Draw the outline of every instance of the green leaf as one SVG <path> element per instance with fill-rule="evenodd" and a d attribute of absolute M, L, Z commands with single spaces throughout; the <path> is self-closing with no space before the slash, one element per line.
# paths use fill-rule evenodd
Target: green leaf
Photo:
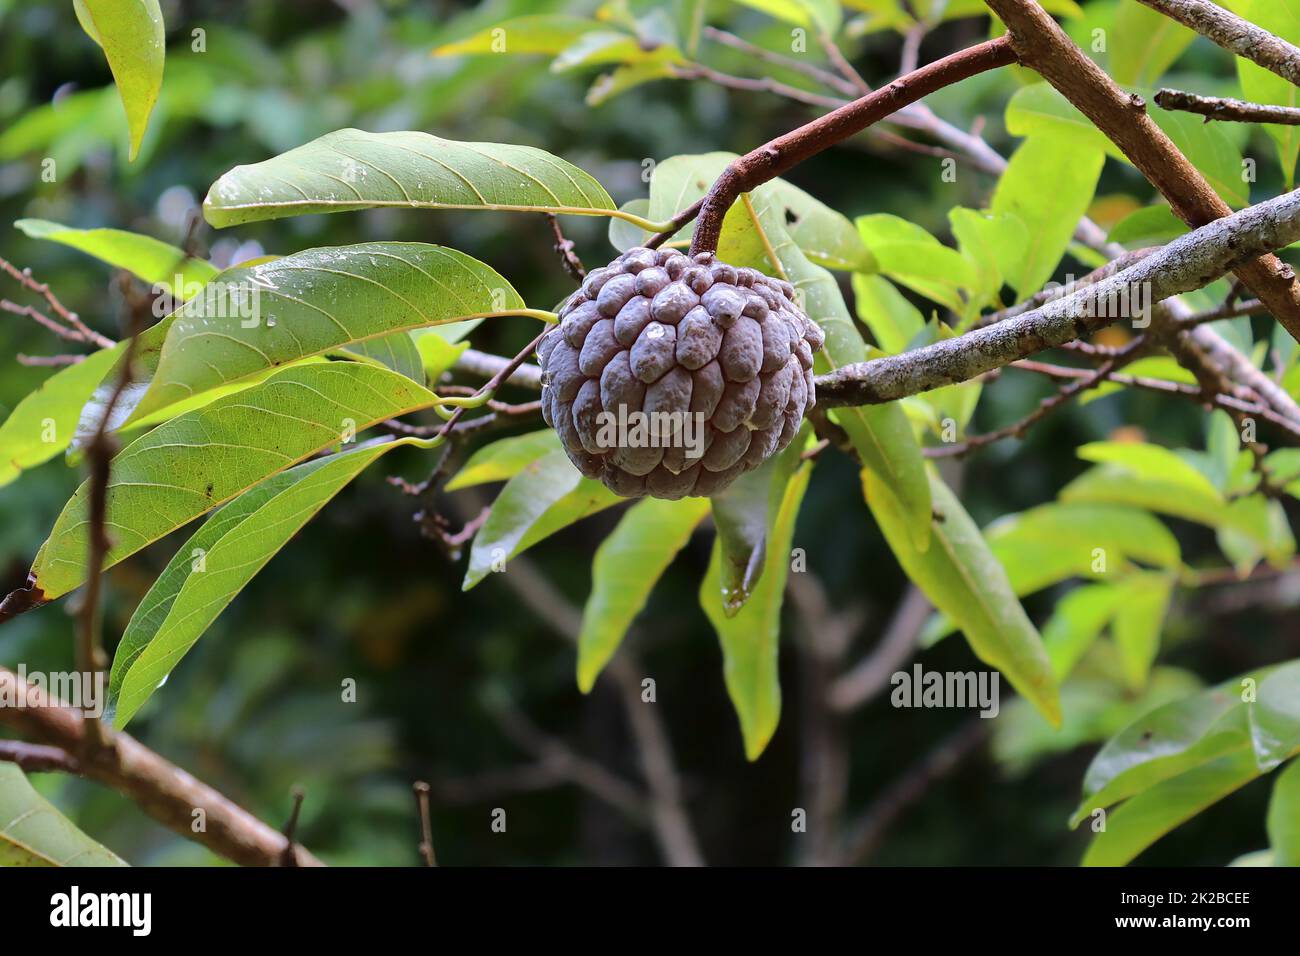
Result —
<path fill-rule="evenodd" d="M 0 762 L 0 841 L 0 867 L 109 866 L 126 866 L 125 862 L 86 835 L 32 788 L 22 771 L 14 764 Z"/>
<path fill-rule="evenodd" d="M 1112 627 L 1113 638 L 1119 651 L 1121 669 L 1129 686 L 1135 690 L 1144 687 L 1158 651 L 1163 622 L 1172 593 L 1174 581 L 1169 575 L 1156 573 L 1139 573 L 1126 578 L 1120 585 L 1122 593 L 1115 611 Z"/>
<path fill-rule="evenodd" d="M 779 178 L 762 188 L 769 204 L 780 208 L 787 233 L 810 260 L 831 269 L 860 272 L 875 272 L 878 266 L 855 226 L 848 218 L 797 187 Z"/>
<path fill-rule="evenodd" d="M 1295 108 L 1300 105 L 1300 90 L 1287 80 L 1245 58 L 1235 58 L 1243 97 L 1249 101 Z M 1293 44 L 1300 43 L 1300 5 L 1294 0 L 1236 0 L 1234 12 L 1274 35 Z M 1262 123 L 1261 128 L 1275 141 L 1286 190 L 1294 187 L 1297 156 L 1300 151 L 1300 127 Z"/>
<path fill-rule="evenodd" d="M 1267 816 L 1267 826 L 1270 842 L 1275 858 L 1275 865 L 1286 866 L 1300 866 L 1300 760 L 1293 760 L 1277 777 L 1274 784 Z"/>
<path fill-rule="evenodd" d="M 812 26 L 827 34 L 833 34 L 839 28 L 841 21 L 841 12 L 837 0 L 734 0 L 740 4 L 761 11 L 777 19 L 800 26 Z"/>
<path fill-rule="evenodd" d="M 430 333 L 413 336 L 419 357 L 423 365 L 426 381 L 436 383 L 440 376 L 452 369 L 469 346 L 468 341 L 454 343 L 437 334 Z"/>
<path fill-rule="evenodd" d="M 779 722 L 781 697 L 778 669 L 778 652 L 781 610 L 789 566 L 795 524 L 811 473 L 811 463 L 798 461 L 803 444 L 796 441 L 783 452 L 774 471 L 774 490 L 779 481 L 782 493 L 773 497 L 769 517 L 768 546 L 763 573 L 749 601 L 733 617 L 725 614 L 721 598 L 723 554 L 721 540 L 715 541 L 709 568 L 700 586 L 700 602 L 721 642 L 726 686 L 739 720 L 748 760 L 754 761 L 763 753 Z"/>
<path fill-rule="evenodd" d="M 674 48 L 660 47 L 647 57 L 618 67 L 612 72 L 599 76 L 589 89 L 585 97 L 585 104 L 590 107 L 596 107 L 640 85 L 662 79 L 676 78 L 677 74 L 672 67 L 681 62 L 681 55 Z"/>
<path fill-rule="evenodd" d="M 1239 207 L 1249 204 L 1249 185 L 1243 178 L 1242 154 L 1221 124 L 1205 122 L 1203 118 L 1187 112 L 1154 110 L 1151 116 L 1181 151 L 1206 178 L 1228 205 Z"/>
<path fill-rule="evenodd" d="M 612 30 L 599 30 L 586 33 L 562 50 L 550 66 L 550 71 L 558 73 L 583 67 L 615 63 L 620 64 L 629 64 L 652 60 L 662 60 L 666 52 L 672 61 L 681 62 L 683 58 L 675 49 L 658 46 L 645 47 L 635 36 L 625 32 Z"/>
<path fill-rule="evenodd" d="M 771 499 L 783 495 L 785 484 L 774 481 L 780 460 L 772 460 L 755 470 L 744 475 L 721 493 L 711 498 L 712 513 L 721 550 L 720 591 L 724 613 L 733 617 L 749 599 L 765 568 L 768 526 L 772 512 Z"/>
<path fill-rule="evenodd" d="M 1055 726 L 1061 720 L 1057 686 L 1050 661 L 1039 636 L 1013 592 L 1004 571 L 964 508 L 940 478 L 930 475 L 931 493 L 938 516 L 933 521 L 930 547 L 924 552 L 917 551 L 910 541 L 897 496 L 868 469 L 863 478 L 868 503 L 884 535 L 906 574 L 925 594 L 934 606 L 958 624 L 978 658 L 997 669 Z"/>
<path fill-rule="evenodd" d="M 862 239 L 876 260 L 880 271 L 895 281 L 961 314 L 967 305 L 962 292 L 979 286 L 974 266 L 958 251 L 945 246 L 923 228 L 899 217 L 887 214 L 873 214 L 857 218 L 856 224 Z"/>
<path fill-rule="evenodd" d="M 1005 278 L 1022 300 L 1041 290 L 1054 273 L 1072 238 L 1075 226 L 1091 204 L 1104 159 L 1104 152 L 1076 138 L 1040 132 L 1030 136 L 1016 150 L 998 183 L 991 205 L 992 212 L 1013 215 L 1025 225 L 1028 237 L 1027 251 L 1018 268 Z"/>
<path fill-rule="evenodd" d="M 905 351 L 925 328 L 925 320 L 919 310 L 884 276 L 855 273 L 851 279 L 858 316 L 867 326 L 879 347 L 887 353 L 895 354 Z"/>
<path fill-rule="evenodd" d="M 617 207 L 601 185 L 584 171 L 544 151 L 527 146 L 451 141 L 420 132 L 371 133 L 343 128 L 264 162 L 236 167 L 216 180 L 203 204 L 206 220 L 216 228 L 289 216 L 385 207 L 546 211 L 584 215 L 606 215 Z"/>
<path fill-rule="evenodd" d="M 545 14 L 512 18 L 464 39 L 435 48 L 431 54 L 436 57 L 475 54 L 559 54 L 584 35 L 607 29 L 595 20 L 569 16 Z"/>
<path fill-rule="evenodd" d="M 113 458 L 107 497 L 109 531 L 112 541 L 105 560 L 106 569 L 262 480 L 376 422 L 433 405 L 436 396 L 395 372 L 368 364 L 344 362 L 311 364 L 284 369 L 257 385 L 170 420 L 132 442 Z M 52 600 L 80 585 L 85 579 L 88 550 L 88 484 L 84 482 L 62 511 L 31 569 L 44 600 Z"/>
<path fill-rule="evenodd" d="M 165 53 L 165 31 L 158 0 L 75 0 L 76 13 L 84 29 L 103 50 L 116 84 L 126 115 L 130 137 L 129 158 L 135 158 L 146 130 L 149 118 L 162 88 Z"/>
<path fill-rule="evenodd" d="M 415 341 L 406 330 L 356 342 L 338 349 L 338 353 L 374 362 L 399 373 L 422 385 L 426 385 L 425 361 Z M 443 342 L 448 349 L 453 347 Z"/>
<path fill-rule="evenodd" d="M 963 255 L 975 268 L 975 278 L 972 290 L 975 295 L 977 308 L 986 303 L 995 303 L 1007 276 L 1015 272 L 1028 252 L 1029 238 L 1025 225 L 1016 215 L 955 207 L 948 214 L 951 227 Z"/>
<path fill-rule="evenodd" d="M 1109 55 L 1110 73 L 1119 85 L 1146 87 L 1154 86 L 1196 37 L 1195 33 L 1172 18 L 1137 3 L 1121 2 L 1116 11 Z"/>
<path fill-rule="evenodd" d="M 561 449 L 560 441 L 557 434 L 549 427 L 537 431 L 497 440 L 477 450 L 454 477 L 445 486 L 446 490 L 452 491 L 489 482 L 504 481 L 514 477 L 530 463 Z"/>
<path fill-rule="evenodd" d="M 74 435 L 83 406 L 125 349 L 124 342 L 113 347 L 92 353 L 80 362 L 57 371 L 20 402 L 0 427 L 0 487 L 14 481 L 23 470 L 32 468 L 56 456 L 68 447 Z"/>
<path fill-rule="evenodd" d="M 20 219 L 13 224 L 31 238 L 54 241 L 86 253 L 116 268 L 128 271 L 151 286 L 164 286 L 174 289 L 179 285 L 182 293 L 178 298 L 189 298 L 218 273 L 217 268 L 205 261 L 190 256 L 180 249 L 148 236 L 112 228 L 79 229 L 40 219 Z"/>
<path fill-rule="evenodd" d="M 1176 217 L 1168 205 L 1158 204 L 1139 208 L 1124 218 L 1114 226 L 1107 237 L 1107 241 L 1140 247 L 1167 243 L 1189 231 L 1185 223 Z"/>
<path fill-rule="evenodd" d="M 136 609 L 117 648 L 110 673 L 108 715 L 118 729 L 126 725 L 235 596 L 318 511 L 376 458 L 402 443 L 391 441 L 336 454 L 291 468 L 250 489 L 214 514 L 178 551 Z"/>
<path fill-rule="evenodd" d="M 155 366 L 145 388 L 133 393 L 134 406 L 123 421 L 128 424 L 186 398 L 304 358 L 416 328 L 521 311 L 524 303 L 508 282 L 488 266 L 456 250 L 420 243 L 365 243 L 360 245 L 307 250 L 260 265 L 230 269 L 174 313 L 155 362 L 142 362 L 143 369 Z M 414 352 L 407 354 L 407 365 L 415 362 Z"/>
<path fill-rule="evenodd" d="M 1083 799 L 1071 820 L 1072 827 L 1096 809 L 1104 808 L 1223 757 L 1242 752 L 1254 764 L 1256 774 L 1273 769 L 1300 747 L 1300 660 L 1253 672 L 1198 694 L 1162 706 L 1139 718 L 1112 738 L 1095 757 L 1085 776 Z"/>
<path fill-rule="evenodd" d="M 1058 681 L 1063 681 L 1106 627 L 1124 593 L 1121 588 L 1110 584 L 1089 584 L 1074 589 L 1058 602 L 1042 633 L 1043 642 Z"/>
<path fill-rule="evenodd" d="M 590 692 L 600 672 L 616 651 L 632 622 L 644 607 L 651 589 L 709 511 L 709 501 L 702 498 L 689 498 L 674 502 L 647 497 L 629 508 L 613 531 L 597 549 L 593 565 L 592 589 L 584 609 L 582 627 L 578 638 L 577 681 L 582 693 Z"/>
<path fill-rule="evenodd" d="M 462 590 L 469 590 L 493 571 L 506 571 L 509 560 L 557 531 L 590 515 L 624 501 L 599 482 L 583 477 L 572 464 L 563 451 L 554 451 L 527 464 L 507 482 L 493 503 L 490 514 L 475 537 Z"/>
<path fill-rule="evenodd" d="M 1134 797 L 1108 815 L 1105 830 L 1094 837 L 1082 861 L 1084 866 L 1123 866 L 1161 837 L 1206 808 L 1254 779 L 1259 773 L 1249 753 L 1239 753 L 1220 758 L 1174 778 L 1165 781 Z"/>

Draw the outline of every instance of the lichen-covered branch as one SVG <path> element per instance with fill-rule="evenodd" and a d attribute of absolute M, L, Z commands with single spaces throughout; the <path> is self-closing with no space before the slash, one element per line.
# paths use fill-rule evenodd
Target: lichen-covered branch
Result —
<path fill-rule="evenodd" d="M 1175 295 L 1201 288 L 1242 262 L 1256 258 L 1300 239 L 1300 193 L 1299 189 L 1203 226 L 1139 260 L 1127 269 L 1024 314 L 911 352 L 842 367 L 816 380 L 819 405 L 838 406 L 886 402 L 966 380 L 1041 351 L 1090 334 L 1121 319 L 1136 318 L 1132 303 L 1147 307 Z"/>

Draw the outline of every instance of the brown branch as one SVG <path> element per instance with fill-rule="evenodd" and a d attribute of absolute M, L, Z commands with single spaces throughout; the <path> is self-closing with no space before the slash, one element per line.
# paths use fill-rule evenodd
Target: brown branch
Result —
<path fill-rule="evenodd" d="M 33 276 L 30 268 L 19 269 L 7 260 L 0 258 L 0 270 L 7 273 L 24 287 L 43 298 L 52 310 L 67 326 L 61 325 L 30 306 L 18 306 L 6 300 L 0 302 L 1 309 L 32 318 L 60 337 L 105 348 L 113 346 L 116 342 L 87 327 L 77 313 L 68 310 L 55 295 L 48 284 L 37 281 Z"/>
<path fill-rule="evenodd" d="M 823 69 L 813 64 L 780 54 L 753 43 L 727 31 L 707 25 L 704 29 L 704 36 L 713 41 L 748 54 L 758 59 L 802 74 L 849 97 L 855 97 L 861 94 L 858 88 L 847 79 Z"/>
<path fill-rule="evenodd" d="M 840 104 L 840 100 L 777 81 L 769 77 L 751 78 L 731 75 L 697 63 L 669 67 L 675 78 L 687 80 L 702 79 L 730 89 L 746 92 L 768 92 L 810 106 L 832 109 Z"/>
<path fill-rule="evenodd" d="M 1104 71 L 1071 41 L 1054 19 L 1032 0 L 985 0 L 1007 27 L 1020 61 L 1038 72 L 1107 135 L 1169 202 L 1172 210 L 1193 229 L 1231 214 L 1230 208 L 1146 112 L 1141 98 L 1123 92 Z M 1300 291 L 1292 271 L 1271 254 L 1235 264 L 1234 271 L 1294 338 L 1300 339 Z M 1190 0 L 1159 0 L 1163 6 L 1213 7 Z"/>
<path fill-rule="evenodd" d="M 63 354 L 39 356 L 34 356 L 18 353 L 16 357 L 19 364 L 28 367 L 64 367 L 77 364 L 84 360 L 85 356 L 80 354 Z"/>
<path fill-rule="evenodd" d="M 574 251 L 575 247 L 573 241 L 566 238 L 556 215 L 547 213 L 546 217 L 551 227 L 555 241 L 554 249 L 560 255 L 562 263 L 567 273 L 577 282 L 582 282 L 586 275 L 586 270 L 581 260 Z"/>
<path fill-rule="evenodd" d="M 76 775 L 81 775 L 81 765 L 77 759 L 59 748 L 13 740 L 0 740 L 0 762 L 14 763 L 26 773 L 45 772 L 61 772 Z"/>
<path fill-rule="evenodd" d="M 219 792 L 158 755 L 124 732 L 114 736 L 114 760 L 78 763 L 79 773 L 124 795 L 155 820 L 185 838 L 201 843 L 217 854 L 245 866 L 277 866 L 288 843 L 282 834 L 248 813 Z M 0 699 L 24 702 L 24 706 L 0 706 L 0 722 L 39 744 L 55 747 L 71 756 L 84 752 L 87 729 L 83 714 L 50 699 L 44 690 L 27 684 L 11 671 L 0 667 Z M 294 847 L 298 865 L 321 865 L 304 847 Z"/>
<path fill-rule="evenodd" d="M 417 781 L 412 785 L 417 804 L 417 811 L 419 816 L 421 840 L 418 846 L 418 850 L 422 859 L 427 867 L 436 867 L 437 865 L 433 842 L 429 795 L 431 786 L 425 781 Z"/>
<path fill-rule="evenodd" d="M 1164 110 L 1189 112 L 1205 117 L 1206 121 L 1220 121 L 1300 125 L 1300 109 L 1275 105 L 1255 103 L 1232 98 L 1202 96 L 1168 88 L 1161 88 L 1154 96 L 1155 103 Z"/>
<path fill-rule="evenodd" d="M 1053 395 L 1041 401 L 1033 411 L 1011 424 L 987 433 L 973 436 L 962 442 L 927 448 L 923 451 L 928 458 L 963 457 L 976 449 L 1010 437 L 1022 438 L 1029 428 L 1079 395 L 1100 385 L 1111 377 L 1113 373 L 1135 359 L 1148 346 L 1143 336 L 1138 336 L 1122 349 L 1119 354 L 1106 359 L 1102 364 L 1082 377 L 1072 380 L 1062 387 Z"/>
<path fill-rule="evenodd" d="M 934 92 L 975 74 L 1016 62 L 1016 56 L 1009 41 L 1004 37 L 973 46 L 922 68 L 827 114 L 808 124 L 774 139 L 732 162 L 712 186 L 703 201 L 690 250 L 691 254 L 716 250 L 724 215 L 739 196 L 780 175 L 814 155 Z"/>
<path fill-rule="evenodd" d="M 1295 84 L 1300 86 L 1300 48 L 1262 29 L 1219 6 L 1206 0 L 1138 0 L 1143 4 L 1181 23 L 1232 53 L 1247 59 Z"/>

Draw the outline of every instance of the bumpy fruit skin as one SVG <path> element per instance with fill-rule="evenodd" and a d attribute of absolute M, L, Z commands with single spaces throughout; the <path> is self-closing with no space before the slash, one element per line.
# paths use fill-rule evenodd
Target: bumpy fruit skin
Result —
<path fill-rule="evenodd" d="M 637 248 L 588 274 L 581 287 L 561 306 L 559 323 L 541 340 L 537 351 L 543 373 L 542 408 L 544 420 L 556 430 L 570 459 L 580 471 L 625 497 L 651 496 L 668 499 L 715 494 L 787 446 L 798 432 L 805 413 L 814 406 L 813 354 L 824 344 L 823 331 L 795 305 L 793 286 L 749 268 L 735 268 L 704 252 L 692 258 L 676 250 Z M 635 412 L 672 414 L 656 421 L 683 423 L 675 434 L 660 432 L 653 445 L 617 424 L 651 420 Z"/>

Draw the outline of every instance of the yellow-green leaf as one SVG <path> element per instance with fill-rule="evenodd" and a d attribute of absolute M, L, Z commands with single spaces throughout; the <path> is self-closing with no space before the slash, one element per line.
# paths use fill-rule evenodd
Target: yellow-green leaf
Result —
<path fill-rule="evenodd" d="M 135 158 L 162 85 L 165 54 L 165 35 L 163 19 L 158 0 L 74 0 L 77 15 L 85 30 L 102 48 L 114 78 L 126 115 L 130 137 L 130 159 Z"/>

